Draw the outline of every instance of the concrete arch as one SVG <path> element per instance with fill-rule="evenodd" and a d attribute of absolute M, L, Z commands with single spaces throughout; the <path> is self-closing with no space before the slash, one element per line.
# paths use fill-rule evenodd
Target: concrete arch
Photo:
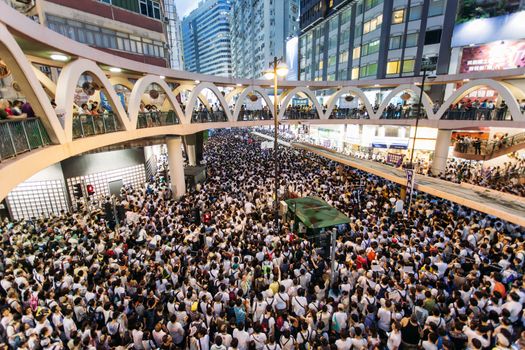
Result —
<path fill-rule="evenodd" d="M 224 96 L 213 83 L 204 82 L 197 85 L 193 90 L 187 103 L 185 112 L 186 120 L 191 121 L 192 113 L 198 97 L 203 90 L 208 89 L 213 92 L 213 93 L 217 98 L 225 113 L 229 121 L 233 121 L 233 115 L 229 108 Z"/>
<path fill-rule="evenodd" d="M 286 111 L 286 109 L 294 96 L 303 93 L 307 98 L 311 100 L 314 107 L 318 115 L 320 120 L 327 119 L 321 105 L 319 103 L 314 93 L 310 89 L 303 87 L 297 87 L 293 89 L 286 92 L 280 96 L 280 109 L 278 117 L 280 121 L 282 120 Z"/>
<path fill-rule="evenodd" d="M 134 85 L 130 80 L 123 77 L 118 77 L 114 76 L 110 78 L 109 79 L 109 80 L 112 86 L 119 85 L 121 85 L 125 87 L 131 91 L 133 90 Z"/>
<path fill-rule="evenodd" d="M 382 114 L 392 99 L 396 96 L 401 92 L 406 91 L 412 91 L 418 98 L 421 92 L 421 88 L 413 84 L 403 84 L 398 86 L 390 92 L 381 104 L 378 110 L 376 111 L 374 119 L 381 119 Z M 422 100 L 422 107 L 426 112 L 429 120 L 435 119 L 435 116 L 433 112 L 433 105 L 432 101 L 428 95 L 423 91 Z"/>
<path fill-rule="evenodd" d="M 246 89 L 243 88 L 241 87 L 237 87 L 235 88 L 227 94 L 225 96 L 225 100 L 226 100 L 228 104 L 230 104 L 235 96 L 239 94 Z"/>
<path fill-rule="evenodd" d="M 56 99 L 57 107 L 64 111 L 65 119 L 65 130 L 67 139 L 71 141 L 73 136 L 73 105 L 75 89 L 81 76 L 85 73 L 90 74 L 106 93 L 109 102 L 114 112 L 125 130 L 132 130 L 136 127 L 131 122 L 126 113 L 108 78 L 95 62 L 84 59 L 79 59 L 64 66 L 58 79 Z"/>
<path fill-rule="evenodd" d="M 175 97 L 176 98 L 181 92 L 185 91 L 189 91 L 191 92 L 195 87 L 195 85 L 186 84 L 182 84 L 175 88 L 172 92 Z M 199 100 L 209 111 L 210 107 L 210 106 L 207 100 L 203 94 L 199 94 Z M 163 109 L 165 109 L 169 106 L 166 105 L 170 102 L 167 100 L 165 100 L 162 106 Z"/>
<path fill-rule="evenodd" d="M 358 88 L 350 86 L 342 88 L 332 95 L 330 97 L 327 103 L 327 109 L 325 113 L 328 119 L 336 105 L 338 99 L 344 95 L 349 93 L 356 96 L 360 98 L 363 102 L 368 113 L 371 119 L 375 114 L 373 108 L 363 91 Z"/>
<path fill-rule="evenodd" d="M 56 84 L 45 74 L 41 71 L 35 67 L 33 65 L 33 70 L 37 78 L 43 86 L 44 90 L 50 98 L 55 98 L 56 92 Z"/>
<path fill-rule="evenodd" d="M 243 102 L 250 93 L 256 93 L 260 95 L 266 103 L 269 108 L 271 114 L 273 117 L 273 103 L 264 89 L 258 86 L 250 86 L 242 91 L 239 97 L 235 106 L 235 109 L 233 113 L 234 120 L 238 119 L 242 106 Z"/>
<path fill-rule="evenodd" d="M 143 94 L 151 84 L 157 84 L 165 91 L 167 102 L 172 105 L 174 111 L 179 119 L 180 123 L 184 124 L 188 123 L 182 110 L 174 94 L 170 90 L 170 88 L 165 81 L 156 76 L 148 75 L 141 78 L 135 83 L 129 99 L 129 106 L 128 111 L 132 125 L 136 128 L 137 121 Z"/>
<path fill-rule="evenodd" d="M 49 98 L 34 72 L 33 67 L 27 59 L 16 41 L 4 25 L 0 23 L 0 56 L 4 62 L 9 68 L 13 76 L 20 86 L 26 98 L 31 104 L 36 115 L 40 117 L 43 124 L 50 138 L 53 143 L 66 143 L 67 140 L 65 132 L 55 111 L 51 105 Z"/>
<path fill-rule="evenodd" d="M 434 118 L 438 120 L 442 118 L 451 105 L 456 103 L 462 99 L 465 96 L 481 87 L 488 87 L 498 92 L 506 102 L 507 105 L 512 117 L 514 121 L 525 121 L 525 115 L 521 112 L 520 107 L 515 98 L 525 98 L 525 93 L 516 87 L 506 83 L 504 83 L 490 79 L 479 79 L 470 81 L 465 84 L 459 89 L 454 92 L 443 104 L 437 112 Z M 520 96 L 513 95 L 513 93 L 520 95 Z"/>

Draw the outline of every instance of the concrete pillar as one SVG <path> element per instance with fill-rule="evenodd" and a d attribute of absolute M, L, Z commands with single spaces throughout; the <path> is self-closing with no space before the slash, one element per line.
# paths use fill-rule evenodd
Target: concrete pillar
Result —
<path fill-rule="evenodd" d="M 171 183 L 171 188 L 175 197 L 178 198 L 185 194 L 186 190 L 185 186 L 184 167 L 184 161 L 182 153 L 182 141 L 180 137 L 167 138 L 168 161 Z"/>
<path fill-rule="evenodd" d="M 451 142 L 452 130 L 447 130 L 439 129 L 438 131 L 432 163 L 431 170 L 433 175 L 438 175 L 445 172 L 448 156 L 449 149 Z"/>
<path fill-rule="evenodd" d="M 188 162 L 189 166 L 195 166 L 197 165 L 196 154 L 196 135 L 194 134 L 190 134 L 192 135 L 188 135 L 184 136 L 184 140 L 186 153 L 188 158 Z"/>

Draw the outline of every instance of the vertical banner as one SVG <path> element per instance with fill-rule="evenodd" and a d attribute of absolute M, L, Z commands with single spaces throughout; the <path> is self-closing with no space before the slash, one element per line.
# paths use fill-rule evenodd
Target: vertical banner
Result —
<path fill-rule="evenodd" d="M 410 215 L 410 211 L 413 194 L 413 190 L 415 181 L 415 174 L 413 169 L 406 169 L 406 176 L 407 180 L 406 189 L 406 198 L 408 198 L 407 208 L 408 212 Z"/>

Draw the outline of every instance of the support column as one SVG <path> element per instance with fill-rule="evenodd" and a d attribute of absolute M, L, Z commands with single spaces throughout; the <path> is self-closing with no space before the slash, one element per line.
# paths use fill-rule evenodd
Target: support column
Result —
<path fill-rule="evenodd" d="M 167 139 L 168 160 L 170 175 L 171 188 L 176 199 L 184 195 L 186 191 L 185 185 L 184 168 L 184 161 L 182 153 L 182 141 L 180 137 L 173 137 Z"/>
<path fill-rule="evenodd" d="M 184 141 L 186 148 L 186 153 L 188 158 L 188 162 L 189 166 L 195 166 L 197 165 L 196 156 L 196 136 L 195 134 L 191 134 L 189 135 L 185 135 L 184 137 Z"/>
<path fill-rule="evenodd" d="M 452 130 L 447 130 L 439 129 L 438 131 L 432 163 L 431 170 L 433 175 L 438 175 L 445 172 L 448 156 L 449 149 L 451 142 Z"/>

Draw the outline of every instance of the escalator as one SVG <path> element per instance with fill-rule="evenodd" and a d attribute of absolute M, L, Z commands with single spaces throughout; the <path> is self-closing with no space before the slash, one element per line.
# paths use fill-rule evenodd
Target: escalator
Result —
<path fill-rule="evenodd" d="M 480 149 L 477 153 L 473 142 L 466 143 L 462 142 L 457 142 L 454 146 L 453 157 L 462 158 L 468 160 L 475 160 L 477 161 L 488 160 L 521 150 L 521 149 L 525 148 L 525 131 L 499 140 L 494 141 L 482 142 Z"/>

